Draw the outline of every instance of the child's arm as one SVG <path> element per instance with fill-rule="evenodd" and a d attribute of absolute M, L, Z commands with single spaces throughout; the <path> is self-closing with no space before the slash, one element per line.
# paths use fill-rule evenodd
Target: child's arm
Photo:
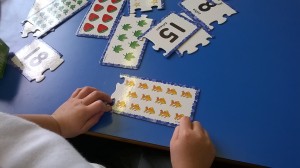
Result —
<path fill-rule="evenodd" d="M 188 117 L 183 117 L 180 122 L 180 125 L 175 128 L 170 144 L 171 157 L 171 161 L 174 168 L 209 168 L 211 165 L 215 156 L 215 150 L 213 145 L 209 137 L 207 132 L 202 127 L 198 121 L 191 122 Z"/>
<path fill-rule="evenodd" d="M 107 104 L 112 102 L 111 98 L 106 94 L 94 88 L 90 87 L 86 87 L 75 90 L 69 99 L 63 104 L 51 115 L 17 115 L 25 119 L 35 123 L 46 129 L 50 130 L 59 134 L 66 138 L 74 137 L 87 131 L 95 124 L 96 124 L 103 114 L 103 113 L 111 110 L 111 106 Z"/>

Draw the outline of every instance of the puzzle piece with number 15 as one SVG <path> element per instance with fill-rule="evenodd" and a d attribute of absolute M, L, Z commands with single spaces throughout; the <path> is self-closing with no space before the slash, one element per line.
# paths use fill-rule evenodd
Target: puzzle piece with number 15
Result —
<path fill-rule="evenodd" d="M 199 29 L 198 25 L 195 24 L 189 20 L 184 17 L 174 13 L 171 13 L 159 23 L 155 26 L 153 27 L 147 32 L 142 36 L 148 39 L 154 43 L 153 49 L 158 50 L 160 48 L 166 51 L 163 55 L 167 57 L 179 47 L 194 34 L 195 34 L 198 29 Z"/>
<path fill-rule="evenodd" d="M 217 20 L 218 24 L 222 24 L 228 19 L 223 16 L 225 15 L 230 16 L 236 13 L 238 13 L 237 12 L 225 3 L 220 0 L 216 1 L 210 2 L 206 0 L 186 0 L 182 2 L 181 1 L 181 6 L 184 8 L 197 19 L 204 23 L 209 29 L 213 29 L 214 27 L 210 25 L 213 22 Z"/>
<path fill-rule="evenodd" d="M 64 61 L 61 57 L 60 53 L 59 53 L 52 48 L 44 42 L 40 40 L 36 40 L 31 43 L 31 44 L 24 47 L 16 53 L 12 60 L 13 63 L 22 70 L 22 73 L 29 81 L 36 80 L 36 82 L 41 82 L 45 77 L 43 74 L 46 70 L 51 69 L 49 70 L 53 71 L 59 67 Z"/>

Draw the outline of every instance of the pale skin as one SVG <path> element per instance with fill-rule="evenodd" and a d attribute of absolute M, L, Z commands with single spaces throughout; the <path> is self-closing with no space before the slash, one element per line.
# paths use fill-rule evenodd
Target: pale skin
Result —
<path fill-rule="evenodd" d="M 98 122 L 102 115 L 106 112 L 111 111 L 111 106 L 112 100 L 110 96 L 92 87 L 83 87 L 75 90 L 68 100 L 64 103 L 51 115 L 33 115 L 27 114 L 18 116 L 35 123 L 66 138 L 71 138 L 86 132 L 94 125 Z M 202 127 L 198 121 L 191 122 L 188 117 L 183 117 L 180 121 L 180 125 L 175 128 L 172 138 L 170 142 L 171 161 L 174 168 L 209 168 L 214 160 L 215 154 L 215 150 L 206 130 Z"/>

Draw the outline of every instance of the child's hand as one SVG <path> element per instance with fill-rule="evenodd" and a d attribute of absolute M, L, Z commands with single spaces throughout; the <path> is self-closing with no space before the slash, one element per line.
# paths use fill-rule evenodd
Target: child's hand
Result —
<path fill-rule="evenodd" d="M 175 128 L 170 144 L 171 158 L 173 168 L 209 168 L 211 165 L 215 156 L 215 150 L 206 131 L 202 128 L 199 122 L 195 121 L 192 123 L 188 117 L 183 117 L 180 122 L 180 125 Z"/>
<path fill-rule="evenodd" d="M 75 90 L 69 99 L 56 110 L 52 115 L 57 122 L 60 128 L 61 135 L 66 138 L 74 137 L 87 131 L 95 124 L 96 124 L 104 112 L 111 111 L 111 106 L 107 105 L 107 103 L 111 103 L 112 99 L 106 94 L 94 88 L 90 87 L 86 87 Z"/>

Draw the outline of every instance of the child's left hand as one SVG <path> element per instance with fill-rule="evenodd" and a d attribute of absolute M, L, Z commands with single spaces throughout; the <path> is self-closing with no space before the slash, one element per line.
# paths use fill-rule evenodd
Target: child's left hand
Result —
<path fill-rule="evenodd" d="M 95 88 L 89 87 L 83 87 L 85 88 L 80 88 L 74 91 L 70 98 L 55 111 L 51 116 L 57 121 L 60 128 L 61 134 L 63 137 L 68 138 L 74 137 L 87 131 L 95 124 L 96 124 L 103 114 L 105 112 L 111 111 L 111 106 L 107 104 L 112 102 L 110 96 L 100 91 Z"/>

